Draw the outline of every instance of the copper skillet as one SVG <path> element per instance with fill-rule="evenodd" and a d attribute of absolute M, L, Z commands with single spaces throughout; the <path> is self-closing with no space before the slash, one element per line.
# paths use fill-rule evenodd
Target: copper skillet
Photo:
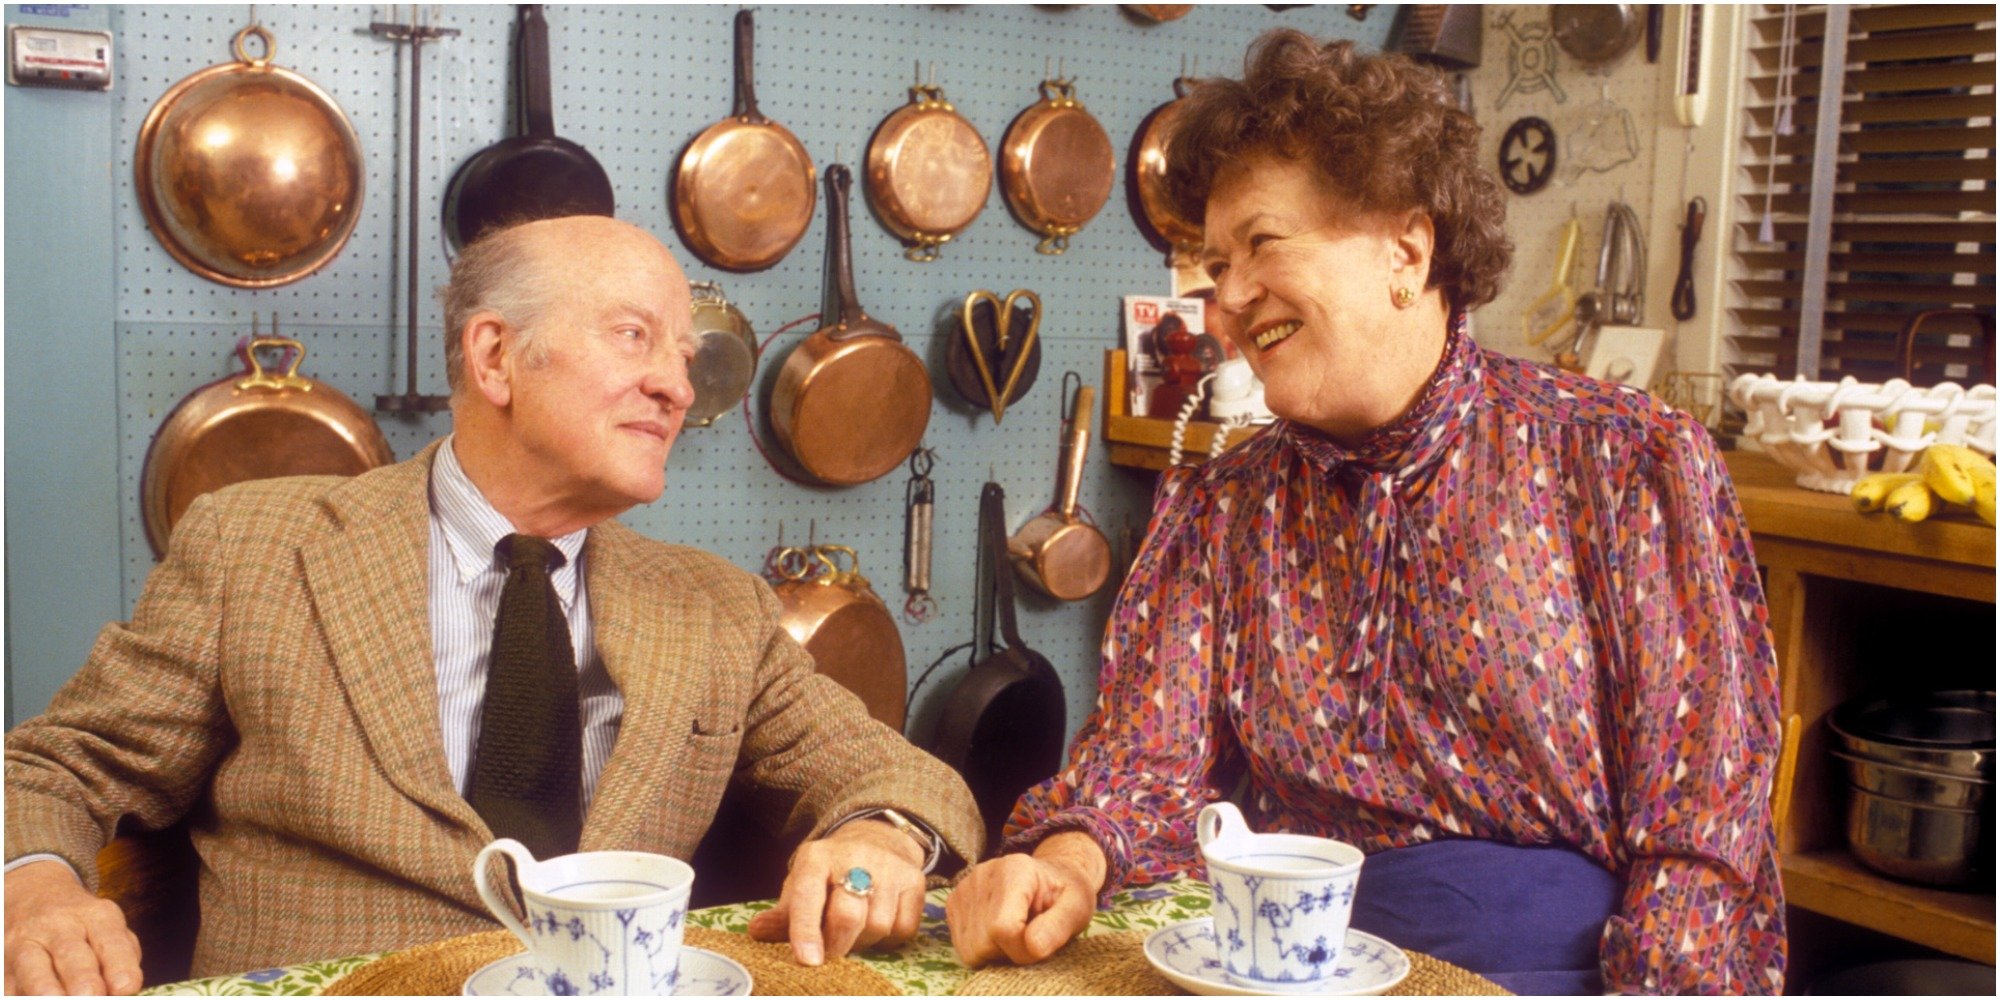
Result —
<path fill-rule="evenodd" d="M 674 222 L 691 250 L 711 265 L 735 271 L 759 271 L 775 265 L 798 243 L 809 226 L 815 207 L 815 168 L 803 145 L 789 130 L 758 112 L 754 90 L 753 67 L 754 26 L 750 10 L 739 10 L 735 20 L 735 62 L 736 84 L 734 113 L 702 131 L 684 151 L 673 183 L 672 200 Z"/>
<path fill-rule="evenodd" d="M 1042 100 L 1022 111 L 1011 124 L 1001 143 L 1000 172 L 1003 195 L 1014 214 L 1025 225 L 1044 236 L 1037 246 L 1038 253 L 1062 254 L 1070 238 L 1104 206 L 1114 184 L 1117 164 L 1107 132 L 1074 96 L 1073 80 L 1049 77 L 1040 84 Z"/>
<path fill-rule="evenodd" d="M 171 530 L 197 497 L 228 485 L 258 479 L 294 475 L 355 475 L 394 460 L 390 447 L 368 413 L 332 386 L 298 374 L 305 352 L 299 341 L 276 336 L 254 337 L 240 351 L 245 363 L 244 371 L 198 389 L 186 397 L 164 421 L 151 443 L 142 474 L 142 517 L 155 557 L 165 554 Z M 292 353 L 289 365 L 281 375 L 266 371 L 255 352 L 280 347 Z"/>
<path fill-rule="evenodd" d="M 1173 87 L 1175 98 L 1153 110 L 1141 123 L 1127 161 L 1128 193 L 1133 203 L 1134 214 L 1142 233 L 1159 249 L 1182 257 L 1199 249 L 1202 238 L 1200 221 L 1186 219 L 1175 207 L 1166 186 L 1166 157 L 1171 141 L 1171 130 L 1184 108 L 1187 90 L 1194 80 L 1185 76 L 1174 79 Z"/>
<path fill-rule="evenodd" d="M 994 163 L 978 131 L 945 98 L 940 87 L 919 84 L 910 88 L 911 101 L 884 118 L 867 148 L 865 192 L 872 207 L 886 227 L 907 244 L 905 258 L 919 263 L 937 259 L 941 246 L 970 225 L 983 209 L 990 191 Z"/>
<path fill-rule="evenodd" d="M 869 317 L 857 301 L 849 248 L 848 199 L 851 177 L 847 166 L 835 163 L 827 168 L 829 292 L 825 315 L 833 320 L 800 343 L 786 359 L 770 398 L 769 416 L 777 438 L 809 476 L 829 485 L 853 485 L 874 480 L 900 465 L 921 442 L 931 412 L 932 386 L 926 367 L 894 328 Z"/>

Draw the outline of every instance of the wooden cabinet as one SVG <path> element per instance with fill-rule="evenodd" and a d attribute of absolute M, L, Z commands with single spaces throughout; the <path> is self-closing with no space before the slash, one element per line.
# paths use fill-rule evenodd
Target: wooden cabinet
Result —
<path fill-rule="evenodd" d="M 1848 498 L 1796 488 L 1791 473 L 1763 454 L 1739 452 L 1726 456 L 1763 571 L 1780 669 L 1784 714 L 1803 720 L 1790 788 L 1779 787 L 1781 868 L 1790 904 L 1990 965 L 1995 961 L 1995 896 L 1912 886 L 1873 874 L 1845 850 L 1845 777 L 1829 754 L 1825 715 L 1846 699 L 1928 688 L 1992 688 L 1994 681 L 1995 530 L 1959 512 L 1914 525 L 1852 511 Z"/>
<path fill-rule="evenodd" d="M 1115 465 L 1159 471 L 1167 467 L 1175 421 L 1170 418 L 1132 416 L 1127 411 L 1127 352 L 1115 349 L 1106 351 L 1103 405 L 1103 435 L 1107 443 L 1108 461 Z M 1183 439 L 1184 464 L 1200 464 L 1210 455 L 1216 434 L 1224 432 L 1222 426 L 1212 421 L 1190 421 Z M 1262 428 L 1251 426 L 1228 430 L 1228 446 L 1239 444 Z"/>

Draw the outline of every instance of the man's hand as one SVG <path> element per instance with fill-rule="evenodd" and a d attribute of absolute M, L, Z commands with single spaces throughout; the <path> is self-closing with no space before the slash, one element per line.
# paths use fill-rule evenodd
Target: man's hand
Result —
<path fill-rule="evenodd" d="M 91 895 L 64 863 L 38 860 L 5 874 L 5 990 L 7 994 L 108 994 L 131 995 L 142 986 L 139 945 L 116 903 Z"/>
<path fill-rule="evenodd" d="M 978 864 L 947 898 L 947 920 L 956 952 L 966 967 L 976 968 L 1003 957 L 1017 965 L 1042 961 L 1060 949 L 1089 925 L 1105 875 L 1106 861 L 1101 849 L 1089 835 L 1069 830 L 1044 839 L 1032 855 L 1004 855 Z"/>
<path fill-rule="evenodd" d="M 922 914 L 925 880 L 921 868 L 925 854 L 907 834 L 882 820 L 866 819 L 847 823 L 827 837 L 803 844 L 794 855 L 777 906 L 754 917 L 747 930 L 753 939 L 764 941 L 790 940 L 795 958 L 803 965 L 817 966 L 827 957 L 840 958 L 853 950 L 902 944 L 916 935 Z M 851 868 L 862 868 L 872 878 L 873 891 L 864 898 L 840 886 Z"/>

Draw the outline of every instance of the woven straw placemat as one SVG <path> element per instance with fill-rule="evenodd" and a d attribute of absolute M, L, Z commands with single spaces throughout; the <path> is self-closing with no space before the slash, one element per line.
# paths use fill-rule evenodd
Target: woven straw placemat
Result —
<path fill-rule="evenodd" d="M 499 930 L 463 936 L 386 955 L 328 985 L 325 995 L 460 995 L 466 979 L 485 965 L 523 951 L 521 943 L 510 931 Z M 836 995 L 895 996 L 902 992 L 882 975 L 860 963 L 844 958 L 832 960 L 817 968 L 800 967 L 793 961 L 788 944 L 755 942 L 742 935 L 689 926 L 684 943 L 721 954 L 740 963 L 751 973 L 755 995 Z"/>
<path fill-rule="evenodd" d="M 1179 988 L 1156 972 L 1144 956 L 1143 945 L 1148 932 L 1129 932 L 1091 936 L 1074 941 L 1050 959 L 1033 966 L 993 966 L 976 972 L 956 990 L 959 996 L 1029 995 L 1033 996 L 1103 995 L 1160 996 L 1181 994 Z M 1507 991 L 1484 977 L 1417 952 L 1407 952 L 1412 967 L 1409 976 L 1386 994 L 1394 996 L 1457 996 L 1508 995 Z"/>

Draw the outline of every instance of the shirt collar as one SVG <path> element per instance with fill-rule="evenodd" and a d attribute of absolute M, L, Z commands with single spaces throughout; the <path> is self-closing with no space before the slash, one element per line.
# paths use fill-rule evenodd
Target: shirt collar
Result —
<path fill-rule="evenodd" d="M 1477 398 L 1483 375 L 1482 353 L 1465 330 L 1465 314 L 1459 313 L 1451 319 L 1447 341 L 1438 365 L 1415 403 L 1401 416 L 1347 447 L 1308 427 L 1287 420 L 1280 431 L 1299 452 L 1324 473 L 1330 474 L 1346 464 L 1371 472 L 1389 472 L 1401 479 L 1435 462 L 1455 437 Z"/>
<path fill-rule="evenodd" d="M 442 530 L 443 538 L 461 584 L 469 583 L 480 574 L 493 569 L 504 572 L 495 550 L 499 540 L 515 532 L 511 523 L 490 504 L 465 473 L 455 456 L 452 437 L 448 437 L 435 456 L 430 483 L 431 515 Z M 550 577 L 566 609 L 572 602 L 575 594 L 579 558 L 589 529 L 581 529 L 550 541 L 565 555 L 565 561 Z"/>

